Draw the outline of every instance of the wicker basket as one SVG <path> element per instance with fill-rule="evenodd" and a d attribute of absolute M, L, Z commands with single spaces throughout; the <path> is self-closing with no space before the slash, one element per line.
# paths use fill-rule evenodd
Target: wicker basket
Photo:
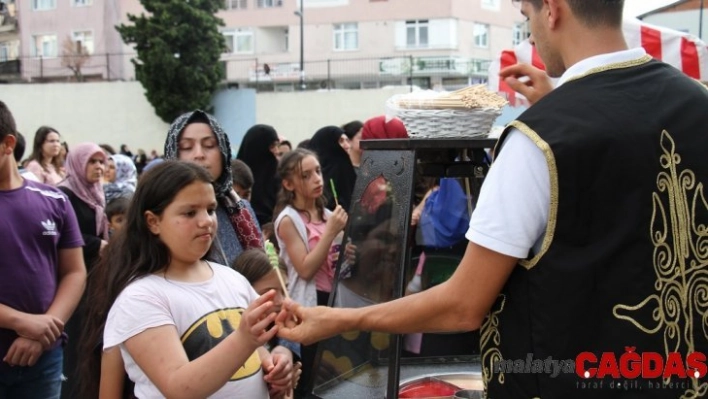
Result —
<path fill-rule="evenodd" d="M 395 115 L 402 120 L 411 138 L 465 138 L 486 137 L 489 133 L 494 122 L 500 114 L 502 110 L 494 109 L 399 109 L 395 110 Z"/>
<path fill-rule="evenodd" d="M 428 108 L 423 104 L 419 107 L 404 108 L 399 106 L 395 95 L 386 104 L 388 117 L 398 117 L 404 124 L 410 138 L 476 138 L 487 137 L 494 122 L 501 113 L 501 109 L 493 108 L 466 108 L 462 107 L 456 108 Z"/>

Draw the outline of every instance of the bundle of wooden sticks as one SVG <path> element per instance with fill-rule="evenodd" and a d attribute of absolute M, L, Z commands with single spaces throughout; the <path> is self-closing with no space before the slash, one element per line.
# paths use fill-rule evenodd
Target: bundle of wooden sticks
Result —
<path fill-rule="evenodd" d="M 500 109 L 508 103 L 506 99 L 495 93 L 488 90 L 486 85 L 481 84 L 468 87 L 448 93 L 444 93 L 438 96 L 433 97 L 427 96 L 423 97 L 419 97 L 414 94 L 410 96 L 406 95 L 398 99 L 397 104 L 400 108 L 413 109 Z"/>

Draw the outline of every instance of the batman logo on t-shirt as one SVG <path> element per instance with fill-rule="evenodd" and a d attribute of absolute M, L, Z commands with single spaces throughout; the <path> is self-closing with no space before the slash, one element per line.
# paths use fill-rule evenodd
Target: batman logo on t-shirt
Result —
<path fill-rule="evenodd" d="M 209 351 L 221 342 L 231 333 L 237 329 L 240 323 L 242 312 L 245 310 L 241 308 L 229 308 L 214 311 L 203 316 L 189 327 L 186 332 L 182 335 L 181 340 L 190 362 Z M 253 375 L 259 371 L 261 367 L 261 362 L 256 350 L 244 364 L 230 379 L 230 381 L 236 381 Z"/>

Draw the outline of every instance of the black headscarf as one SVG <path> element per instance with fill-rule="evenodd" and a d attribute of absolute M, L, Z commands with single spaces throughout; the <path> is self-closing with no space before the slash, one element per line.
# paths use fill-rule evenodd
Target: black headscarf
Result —
<path fill-rule="evenodd" d="M 324 181 L 324 187 L 328 209 L 334 209 L 335 205 L 334 197 L 331 188 L 330 179 L 333 180 L 338 197 L 338 202 L 348 212 L 356 179 L 356 174 L 349 155 L 339 143 L 340 138 L 345 133 L 342 129 L 336 126 L 327 126 L 317 131 L 312 138 L 308 148 L 316 153 L 319 159 L 322 169 Z"/>
<path fill-rule="evenodd" d="M 186 126 L 192 123 L 207 123 L 210 127 L 216 138 L 219 146 L 222 159 L 222 172 L 218 179 L 213 183 L 217 198 L 224 197 L 230 194 L 232 187 L 231 154 L 230 140 L 220 125 L 213 116 L 201 110 L 195 110 L 195 111 L 183 114 L 176 119 L 170 126 L 164 147 L 164 156 L 165 160 L 178 160 L 179 144 L 179 138 Z"/>
<path fill-rule="evenodd" d="M 273 221 L 273 210 L 275 206 L 280 185 L 280 180 L 277 176 L 278 161 L 269 148 L 279 140 L 278 134 L 272 126 L 266 125 L 255 125 L 246 132 L 239 149 L 237 157 L 250 167 L 254 176 L 254 184 L 252 188 L 251 204 L 261 225 Z"/>
<path fill-rule="evenodd" d="M 263 248 L 262 234 L 260 228 L 255 222 L 244 200 L 237 197 L 232 186 L 231 149 L 228 137 L 216 119 L 211 115 L 201 110 L 196 110 L 180 116 L 173 122 L 169 129 L 164 148 L 164 160 L 179 160 L 179 139 L 186 126 L 192 123 L 208 123 L 217 140 L 222 158 L 222 172 L 213 184 L 219 206 L 225 209 L 234 230 L 243 250 L 254 248 Z"/>

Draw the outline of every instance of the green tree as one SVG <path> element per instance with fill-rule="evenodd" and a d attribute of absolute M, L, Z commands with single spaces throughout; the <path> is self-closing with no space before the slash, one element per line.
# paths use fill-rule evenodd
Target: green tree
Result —
<path fill-rule="evenodd" d="M 131 24 L 123 24 L 116 27 L 125 43 L 134 44 L 138 56 L 131 60 L 136 69 L 136 77 L 146 90 L 146 96 L 160 118 L 169 123 L 182 113 L 198 108 L 206 109 L 209 105 L 211 98 L 223 76 L 223 69 L 219 61 L 221 53 L 226 48 L 224 38 L 218 29 L 225 24 L 215 14 L 224 4 L 223 0 L 139 0 L 149 14 L 127 15 Z"/>

